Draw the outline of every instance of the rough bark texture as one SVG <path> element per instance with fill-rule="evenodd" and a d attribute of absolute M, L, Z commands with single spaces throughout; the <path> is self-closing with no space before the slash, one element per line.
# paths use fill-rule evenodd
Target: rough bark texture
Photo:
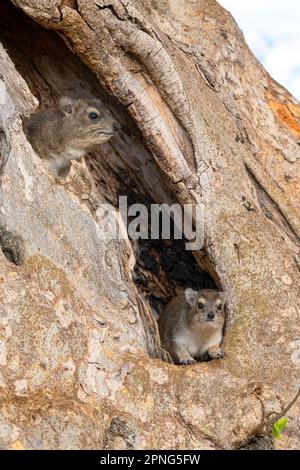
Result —
<path fill-rule="evenodd" d="M 271 79 L 253 56 L 232 17 L 213 0 L 42 0 L 16 0 L 0 7 L 0 80 L 6 96 L 0 110 L 1 201 L 0 216 L 0 366 L 0 447 L 5 448 L 77 448 L 146 448 L 235 448 L 245 445 L 264 430 L 264 425 L 281 413 L 299 389 L 300 350 L 299 293 L 299 217 L 300 107 L 293 97 Z M 179 368 L 160 359 L 169 360 L 160 348 L 156 325 L 148 302 L 134 281 L 134 266 L 139 254 L 127 241 L 100 240 L 96 209 L 100 202 L 116 203 L 118 194 L 128 194 L 131 202 L 203 202 L 205 206 L 205 250 L 194 254 L 199 266 L 210 273 L 210 282 L 223 287 L 229 294 L 228 318 L 224 345 L 226 359 Z M 87 164 L 75 164 L 65 186 L 59 185 L 48 175 L 23 134 L 22 123 L 37 107 L 46 108 L 62 94 L 98 95 L 123 125 L 122 135 L 87 157 Z M 281 442 L 257 438 L 253 445 L 297 448 L 300 444 L 298 403 L 289 410 L 290 425 Z"/>

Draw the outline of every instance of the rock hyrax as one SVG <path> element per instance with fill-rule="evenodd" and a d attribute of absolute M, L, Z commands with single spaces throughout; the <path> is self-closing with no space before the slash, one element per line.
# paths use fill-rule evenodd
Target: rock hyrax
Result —
<path fill-rule="evenodd" d="M 44 161 L 49 170 L 56 176 L 66 176 L 70 168 L 71 160 L 79 160 L 89 151 L 97 145 L 108 141 L 115 133 L 119 131 L 121 126 L 114 118 L 108 109 L 106 109 L 98 99 L 74 99 L 70 97 L 64 96 L 59 99 L 59 107 L 54 110 L 48 110 L 34 113 L 30 118 L 27 127 L 27 136 L 33 148 L 36 152 Z"/>
<path fill-rule="evenodd" d="M 205 360 L 207 357 L 212 358 L 223 358 L 224 354 L 220 347 L 225 319 L 225 293 L 214 290 L 207 289 L 196 292 L 188 287 L 167 304 L 158 321 L 162 347 L 169 352 L 175 364 L 191 364 L 199 360 Z"/>

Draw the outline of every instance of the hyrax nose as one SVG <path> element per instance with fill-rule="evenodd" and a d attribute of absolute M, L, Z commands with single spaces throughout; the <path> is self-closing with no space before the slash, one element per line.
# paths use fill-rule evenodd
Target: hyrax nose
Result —
<path fill-rule="evenodd" d="M 215 313 L 211 311 L 207 314 L 208 319 L 213 320 L 215 317 Z"/>
<path fill-rule="evenodd" d="M 118 132 L 121 128 L 121 125 L 116 121 L 115 120 L 112 124 L 112 128 L 114 132 Z"/>

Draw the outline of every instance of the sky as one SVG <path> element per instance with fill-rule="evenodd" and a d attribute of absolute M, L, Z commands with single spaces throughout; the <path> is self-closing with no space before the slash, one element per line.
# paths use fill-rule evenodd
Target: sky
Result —
<path fill-rule="evenodd" d="M 234 17 L 239 26 L 242 30 L 248 44 L 256 56 L 273 78 L 283 85 L 300 101 L 300 0 L 218 0 L 220 4 L 228 10 Z"/>

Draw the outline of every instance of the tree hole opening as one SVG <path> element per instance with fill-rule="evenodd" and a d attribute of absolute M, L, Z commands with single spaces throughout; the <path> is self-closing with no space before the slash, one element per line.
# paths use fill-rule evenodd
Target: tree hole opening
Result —
<path fill-rule="evenodd" d="M 85 160 L 96 189 L 96 206 L 89 205 L 92 213 L 99 202 L 109 203 L 118 208 L 119 196 L 127 196 L 129 204 L 143 203 L 149 208 L 152 203 L 166 203 L 171 205 L 176 202 L 176 194 L 170 190 L 147 147 L 135 123 L 125 108 L 121 105 L 101 87 L 94 73 L 75 56 L 64 42 L 55 32 L 44 29 L 10 4 L 0 4 L 0 39 L 10 57 L 34 96 L 38 99 L 41 110 L 55 107 L 60 96 L 69 95 L 75 98 L 99 98 L 122 126 L 121 132 L 109 141 L 86 155 Z M 168 240 L 140 240 L 132 242 L 136 259 L 133 277 L 142 301 L 151 308 L 153 318 L 157 318 L 168 301 L 174 297 L 179 290 L 188 287 L 198 290 L 206 288 L 216 289 L 216 283 L 208 273 L 200 269 L 192 252 L 185 249 L 185 240 L 176 240 L 172 237 Z M 149 338 L 149 356 L 162 357 L 152 344 L 159 344 L 158 330 L 154 326 L 153 322 L 146 320 L 145 331 Z M 9 259 L 10 251 L 3 248 L 5 254 Z"/>

